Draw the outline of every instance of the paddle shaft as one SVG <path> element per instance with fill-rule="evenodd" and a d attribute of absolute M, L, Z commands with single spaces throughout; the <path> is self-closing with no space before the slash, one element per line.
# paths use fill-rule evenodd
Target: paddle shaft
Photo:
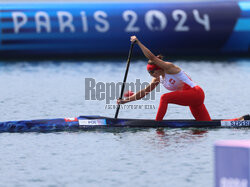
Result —
<path fill-rule="evenodd" d="M 119 99 L 122 99 L 125 87 L 125 85 L 126 81 L 129 68 L 130 64 L 131 57 L 132 55 L 132 51 L 135 43 L 133 43 L 135 42 L 131 43 L 129 52 L 127 62 L 126 69 L 124 77 L 122 86 L 120 95 Z M 119 113 L 120 108 L 120 104 L 118 104 L 115 115 L 115 118 L 117 118 Z"/>

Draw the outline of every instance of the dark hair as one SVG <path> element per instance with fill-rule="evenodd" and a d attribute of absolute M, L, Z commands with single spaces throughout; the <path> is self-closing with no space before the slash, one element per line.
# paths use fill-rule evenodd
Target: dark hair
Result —
<path fill-rule="evenodd" d="M 156 56 L 156 57 L 162 60 L 163 60 L 163 55 L 159 54 Z M 148 60 L 148 64 L 154 64 L 154 62 L 150 60 Z"/>
<path fill-rule="evenodd" d="M 162 60 L 163 60 L 164 56 L 160 54 L 159 54 L 155 57 L 157 57 Z"/>

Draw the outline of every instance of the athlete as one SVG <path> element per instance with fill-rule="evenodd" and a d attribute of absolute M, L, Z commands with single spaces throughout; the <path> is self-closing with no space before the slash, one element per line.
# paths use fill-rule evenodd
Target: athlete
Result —
<path fill-rule="evenodd" d="M 168 104 L 175 104 L 185 106 L 189 106 L 192 114 L 197 121 L 211 121 L 210 116 L 204 104 L 205 95 L 201 87 L 191 80 L 189 76 L 179 67 L 171 62 L 163 61 L 160 55 L 156 56 L 146 47 L 140 42 L 136 36 L 131 36 L 131 42 L 135 42 L 141 49 L 144 54 L 148 59 L 147 69 L 150 75 L 153 77 L 151 82 L 146 88 L 141 90 L 135 94 L 131 95 L 124 99 L 118 99 L 117 102 L 119 104 L 124 104 L 133 101 L 138 100 L 144 97 L 153 90 L 154 90 L 159 83 L 162 83 L 165 88 L 171 91 L 171 92 L 163 94 L 161 97 L 159 106 L 158 111 L 156 117 L 156 121 L 161 121 L 164 117 L 168 108 Z"/>

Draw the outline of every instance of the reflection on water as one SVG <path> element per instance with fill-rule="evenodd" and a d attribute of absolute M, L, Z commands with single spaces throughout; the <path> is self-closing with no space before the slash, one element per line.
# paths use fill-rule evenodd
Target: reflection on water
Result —
<path fill-rule="evenodd" d="M 156 133 L 159 139 L 159 143 L 162 145 L 167 146 L 179 146 L 182 144 L 191 144 L 194 142 L 199 141 L 199 139 L 203 138 L 206 136 L 207 130 L 197 129 L 184 129 L 180 131 L 179 129 L 177 130 L 167 130 L 163 128 L 158 128 L 156 131 Z"/>

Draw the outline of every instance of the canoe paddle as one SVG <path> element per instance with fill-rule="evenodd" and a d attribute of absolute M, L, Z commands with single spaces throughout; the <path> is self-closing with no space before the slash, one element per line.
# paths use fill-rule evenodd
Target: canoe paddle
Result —
<path fill-rule="evenodd" d="M 129 52 L 127 62 L 126 69 L 124 77 L 122 86 L 120 95 L 119 99 L 122 99 L 125 86 L 126 81 L 129 68 L 130 64 L 131 56 L 132 56 L 132 52 L 135 42 L 131 43 Z M 120 104 L 118 104 L 115 115 L 115 120 L 118 116 L 120 108 Z"/>

